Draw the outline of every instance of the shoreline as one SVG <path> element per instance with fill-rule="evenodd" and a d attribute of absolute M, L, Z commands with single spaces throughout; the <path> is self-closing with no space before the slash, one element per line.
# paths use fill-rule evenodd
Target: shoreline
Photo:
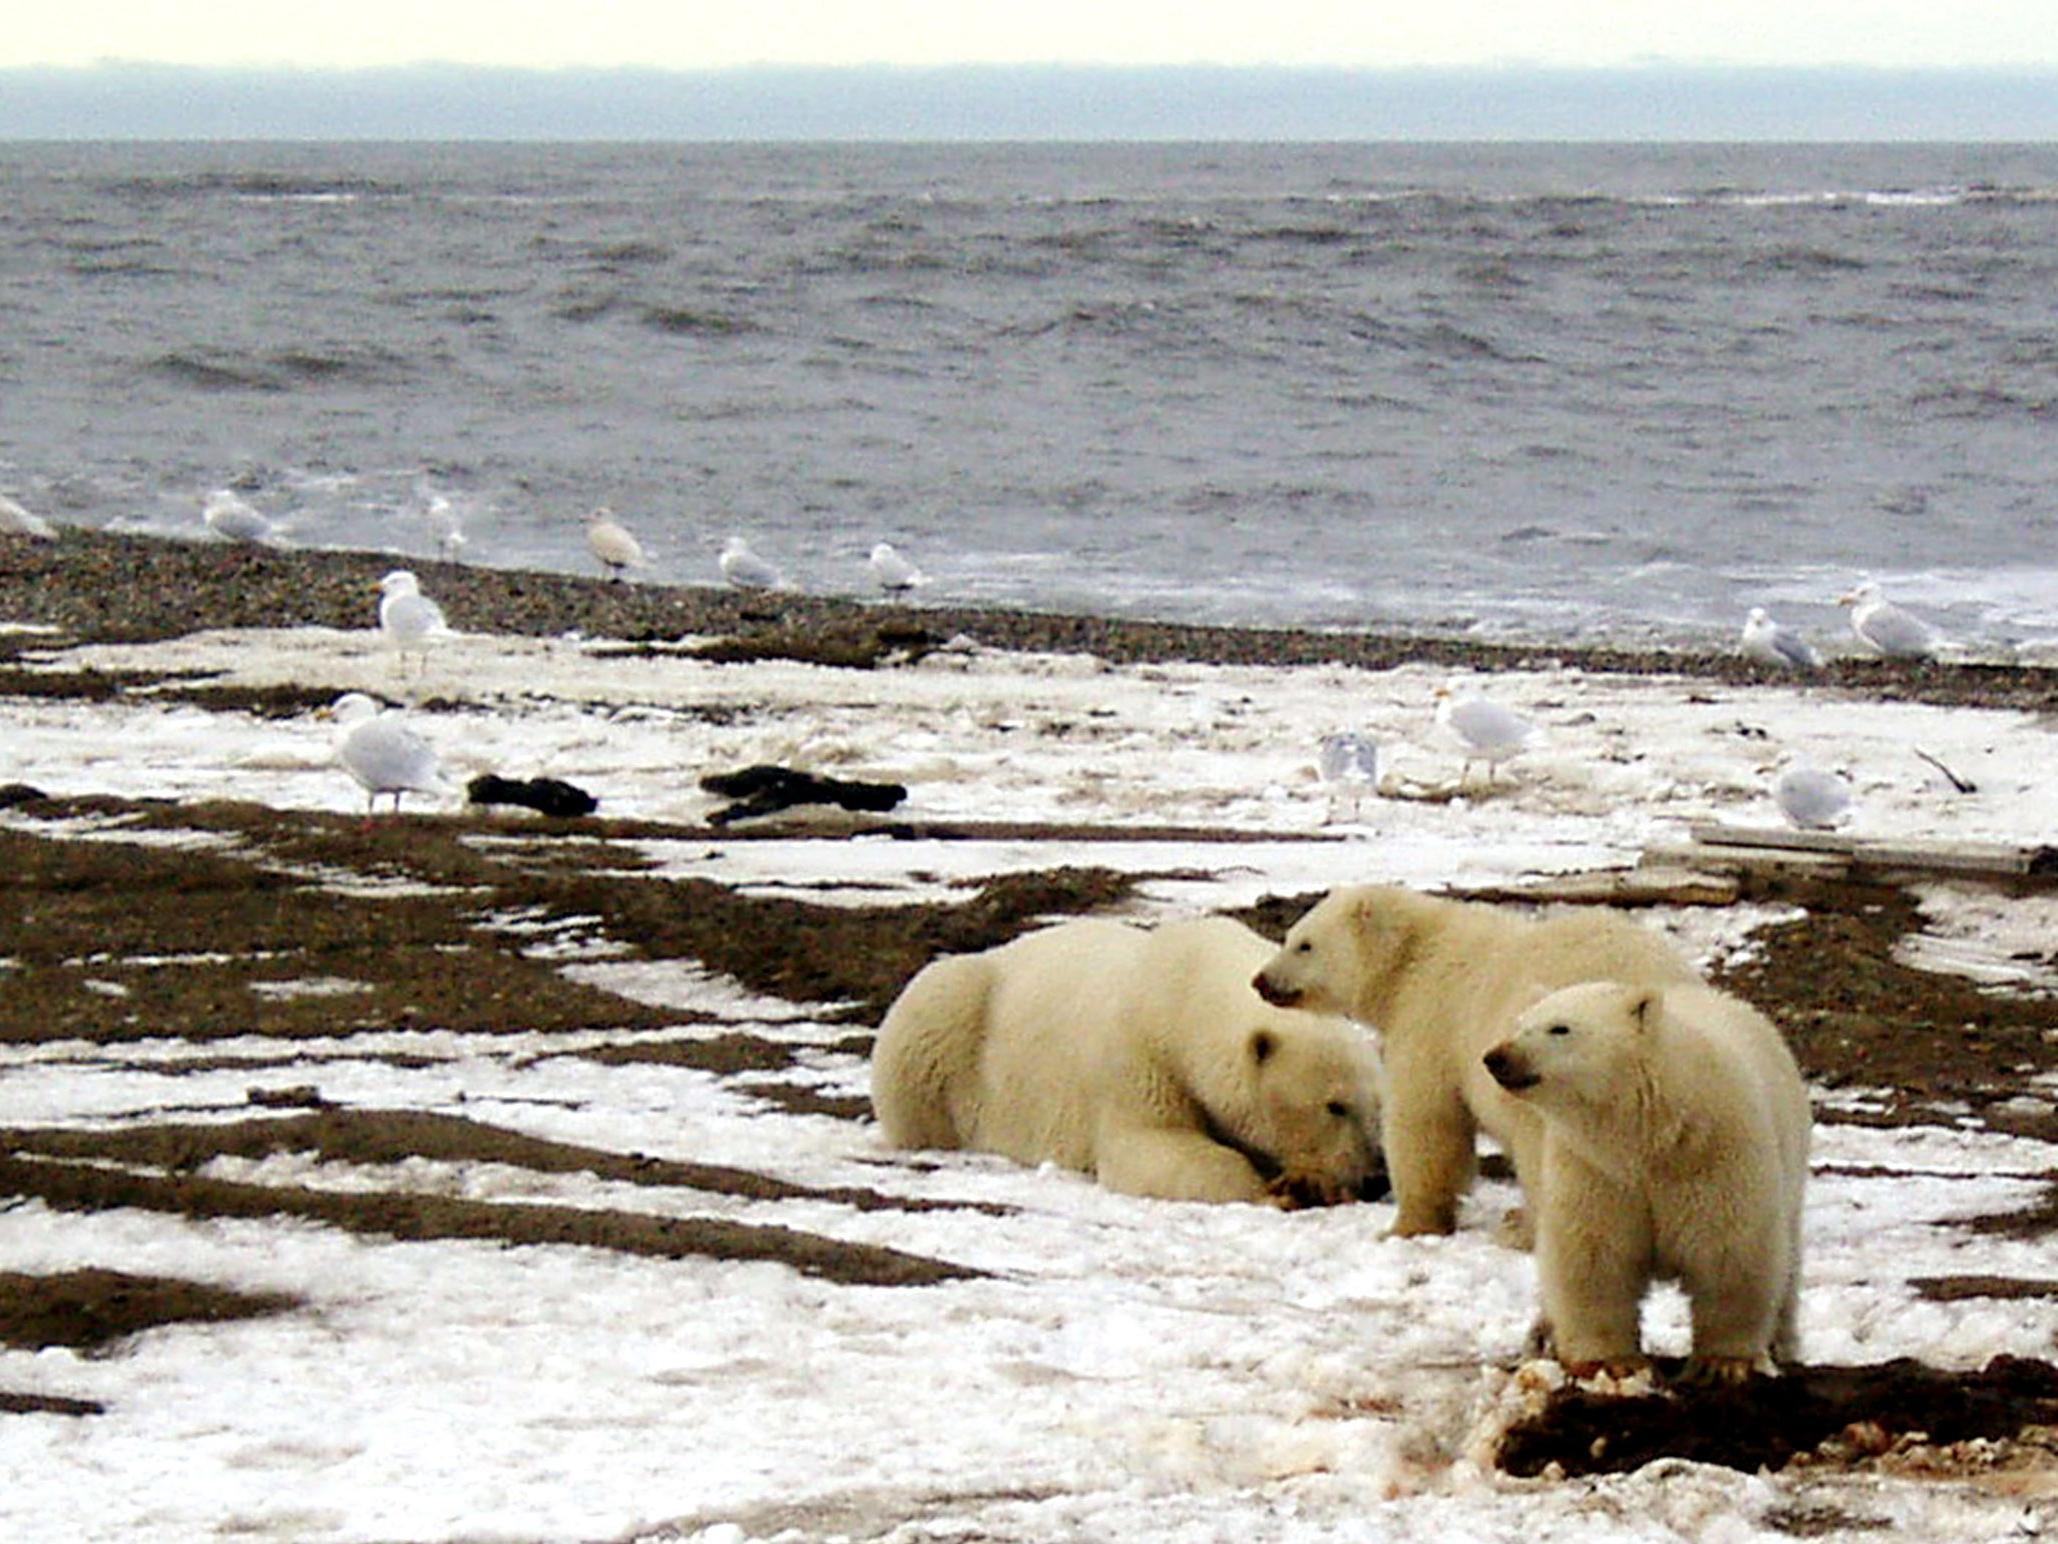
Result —
<path fill-rule="evenodd" d="M 148 642 L 204 630 L 315 625 L 354 630 L 371 626 L 376 579 L 394 566 L 413 566 L 459 631 L 549 637 L 569 632 L 645 646 L 711 636 L 736 640 L 727 657 L 787 657 L 863 667 L 898 652 L 922 652 L 964 633 L 985 647 L 1012 652 L 1089 654 L 1116 663 L 1184 663 L 1258 667 L 1334 665 L 1376 671 L 1414 663 L 1475 670 L 1577 669 L 1597 673 L 1683 676 L 1735 684 L 1822 685 L 1876 699 L 2058 712 L 2058 668 L 1997 663 L 1903 662 L 1840 656 L 1804 677 L 1772 670 L 1731 652 L 1485 642 L 1445 636 L 1212 625 L 867 600 L 852 597 L 623 582 L 546 571 L 471 566 L 377 551 L 267 548 L 65 528 L 56 540 L 0 539 L 0 622 L 55 627 L 77 642 Z M 0 658 L 37 644 L 17 634 Z"/>

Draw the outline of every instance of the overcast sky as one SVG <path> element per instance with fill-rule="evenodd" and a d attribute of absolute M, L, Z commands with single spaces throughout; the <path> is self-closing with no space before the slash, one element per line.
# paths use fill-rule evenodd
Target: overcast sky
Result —
<path fill-rule="evenodd" d="M 2058 65 L 2058 6 L 2051 0 L 1422 0 L 1032 0 L 1006 5 L 980 0 L 351 0 L 346 4 L 296 4 L 268 0 L 63 0 L 12 5 L 0 35 L 0 66 L 88 64 L 106 59 L 188 64 L 358 67 L 432 61 L 527 67 L 639 65 L 686 70 L 754 63 L 924 65 L 978 62 L 1309 64 L 1373 67 L 1469 64 L 1616 65 L 1661 59 L 1680 64 L 2036 67 Z"/>

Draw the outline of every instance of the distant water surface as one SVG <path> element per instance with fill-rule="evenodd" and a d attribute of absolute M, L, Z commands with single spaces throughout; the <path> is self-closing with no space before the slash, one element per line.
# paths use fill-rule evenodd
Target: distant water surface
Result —
<path fill-rule="evenodd" d="M 721 540 L 739 531 L 804 589 L 861 592 L 870 545 L 891 539 L 954 601 L 1219 622 L 1451 630 L 1572 641 L 1702 641 L 1731 634 L 1753 603 L 1826 639 L 1842 637 L 1834 596 L 1865 574 L 1979 649 L 2058 639 L 2058 146 L 1039 146 L 11 145 L 0 145 L 0 485 L 55 520 L 197 533 L 199 495 L 232 482 L 306 543 L 429 551 L 419 509 L 436 492 L 467 509 L 474 561 L 584 568 L 580 515 L 604 502 L 643 536 L 656 578 L 712 583 Z"/>

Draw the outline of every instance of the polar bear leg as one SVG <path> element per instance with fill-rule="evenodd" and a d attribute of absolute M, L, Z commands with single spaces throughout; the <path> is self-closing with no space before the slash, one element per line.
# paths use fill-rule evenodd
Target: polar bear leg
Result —
<path fill-rule="evenodd" d="M 1468 1186 L 1475 1166 L 1476 1128 L 1463 1104 L 1454 1096 L 1425 1101 L 1395 1098 L 1385 1112 L 1384 1146 L 1391 1184 L 1400 1210 L 1391 1231 L 1394 1236 L 1446 1235 L 1455 1231 L 1459 1197 Z"/>
<path fill-rule="evenodd" d="M 1096 1177 L 1106 1188 L 1129 1194 L 1163 1199 L 1209 1201 L 1260 1201 L 1267 1197 L 1267 1183 L 1242 1154 L 1215 1141 L 1202 1132 L 1124 1124 L 1102 1125 L 1098 1136 L 1095 1163 Z"/>
<path fill-rule="evenodd" d="M 1648 1219 L 1637 1199 L 1584 1163 L 1548 1162 L 1537 1213 L 1537 1263 L 1544 1312 L 1558 1360 L 1569 1368 L 1583 1369 L 1600 1364 L 1617 1370 L 1640 1363 L 1640 1308 L 1649 1281 L 1652 1241 Z"/>

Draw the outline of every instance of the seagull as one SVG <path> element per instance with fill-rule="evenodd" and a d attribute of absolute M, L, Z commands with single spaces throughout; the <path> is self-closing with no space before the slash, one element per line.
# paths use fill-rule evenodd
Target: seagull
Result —
<path fill-rule="evenodd" d="M 1460 701 L 1453 698 L 1448 688 L 1437 688 L 1436 722 L 1456 738 L 1466 753 L 1459 782 L 1462 789 L 1476 760 L 1488 764 L 1490 785 L 1499 763 L 1523 752 L 1541 735 L 1537 725 L 1504 707 L 1477 695 Z"/>
<path fill-rule="evenodd" d="M 449 788 L 432 747 L 396 714 L 385 713 L 373 698 L 358 691 L 344 694 L 319 713 L 340 727 L 334 750 L 337 762 L 367 791 L 367 820 L 374 813 L 379 795 L 391 795 L 396 815 L 405 792 L 442 793 Z"/>
<path fill-rule="evenodd" d="M 1317 761 L 1319 773 L 1324 783 L 1332 786 L 1346 786 L 1352 789 L 1352 818 L 1356 819 L 1364 789 L 1376 789 L 1378 778 L 1378 752 L 1376 743 L 1363 734 L 1347 731 L 1327 735 L 1320 742 Z"/>
<path fill-rule="evenodd" d="M 426 669 L 428 647 L 432 641 L 447 636 L 452 632 L 439 605 L 420 592 L 418 580 L 411 570 L 389 571 L 376 586 L 382 598 L 378 607 L 379 628 L 384 642 L 395 651 L 396 665 L 403 665 L 406 652 L 412 649 L 421 656 L 422 668 Z"/>
<path fill-rule="evenodd" d="M 1852 607 L 1851 626 L 1855 635 L 1885 658 L 1932 659 L 1936 652 L 1936 638 L 1932 628 L 1915 616 L 1885 599 L 1876 583 L 1867 580 L 1839 598 L 1838 604 Z"/>
<path fill-rule="evenodd" d="M 732 536 L 727 540 L 718 560 L 721 572 L 730 585 L 746 589 L 766 589 L 778 587 L 783 580 L 778 570 L 753 552 L 741 536 Z"/>
<path fill-rule="evenodd" d="M 1795 632 L 1773 621 L 1763 607 L 1752 607 L 1740 635 L 1744 653 L 1758 662 L 1775 667 L 1808 670 L 1820 669 L 1822 661 L 1816 649 Z"/>
<path fill-rule="evenodd" d="M 1802 764 L 1795 764 L 1779 776 L 1773 788 L 1775 800 L 1791 825 L 1798 829 L 1827 830 L 1838 824 L 1852 806 L 1852 792 L 1849 784 L 1841 775 L 1824 771 Z"/>
<path fill-rule="evenodd" d="M 231 542 L 276 545 L 280 535 L 280 527 L 231 489 L 221 488 L 206 494 L 201 518 L 214 535 Z"/>
<path fill-rule="evenodd" d="M 5 495 L 0 495 L 0 535 L 17 535 L 46 540 L 55 538 L 56 530 L 49 522 L 32 513 L 15 500 Z"/>
<path fill-rule="evenodd" d="M 463 548 L 469 541 L 464 530 L 462 512 L 447 495 L 436 493 L 429 495 L 423 514 L 423 521 L 429 535 L 435 541 L 438 554 L 445 562 L 461 562 Z"/>
<path fill-rule="evenodd" d="M 890 594 L 907 592 L 927 582 L 927 578 L 889 543 L 879 542 L 871 549 L 868 559 L 868 566 L 875 581 L 882 590 Z"/>
<path fill-rule="evenodd" d="M 589 549 L 610 578 L 619 578 L 626 568 L 647 566 L 645 555 L 636 537 L 616 519 L 606 506 L 595 508 L 586 518 L 586 539 Z"/>

